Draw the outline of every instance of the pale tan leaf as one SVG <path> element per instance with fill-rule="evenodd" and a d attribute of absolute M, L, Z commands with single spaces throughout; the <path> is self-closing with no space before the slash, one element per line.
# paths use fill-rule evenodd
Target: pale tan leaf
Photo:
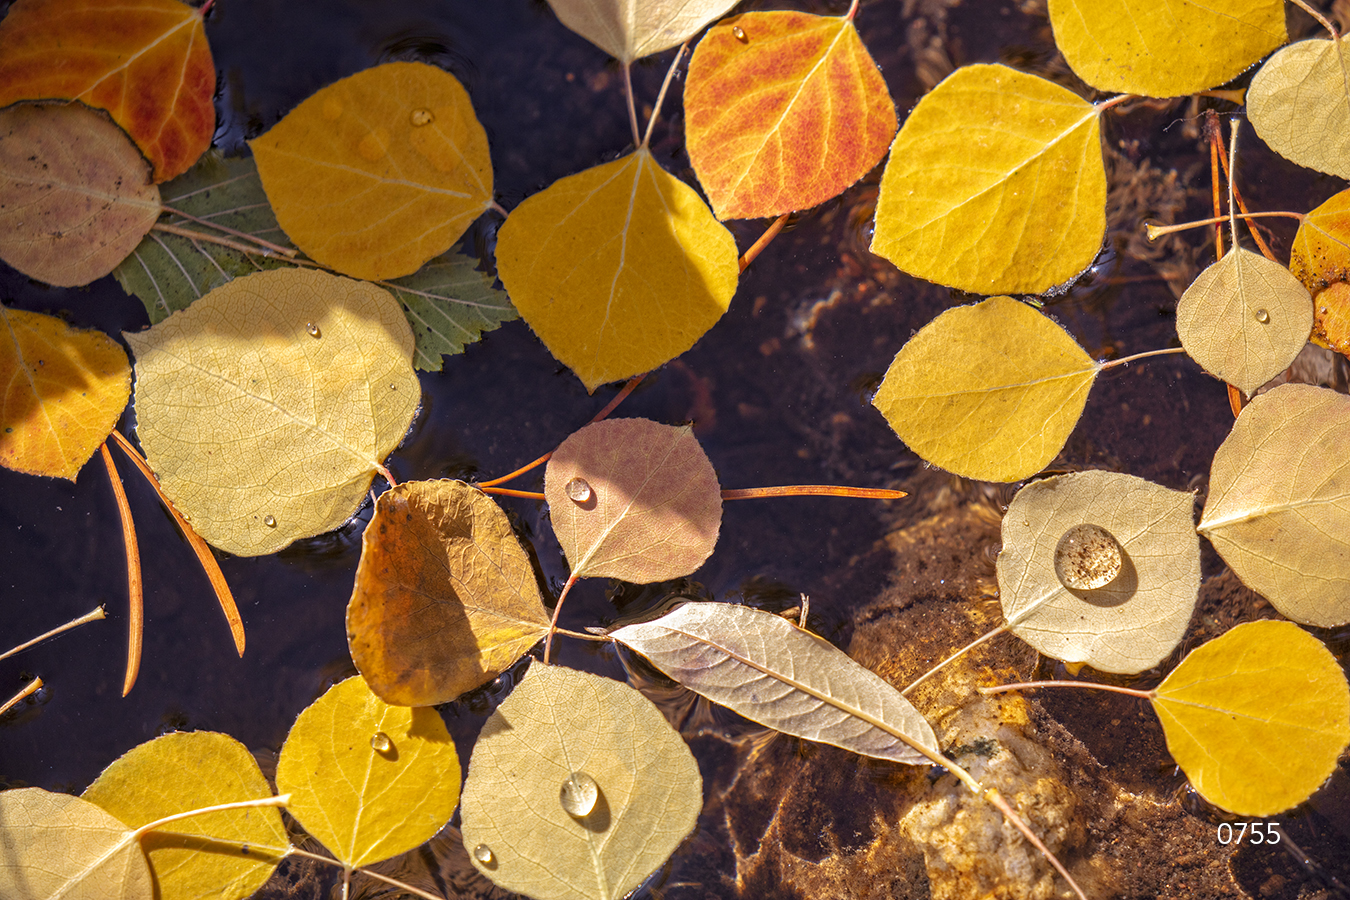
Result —
<path fill-rule="evenodd" d="M 1283 48 L 1273 55 L 1253 78 L 1246 97 L 1248 117 L 1260 137 L 1276 152 L 1295 163 L 1343 178 L 1350 178 L 1350 35 L 1336 43 L 1323 39 L 1301 41 Z"/>
<path fill-rule="evenodd" d="M 684 42 L 709 22 L 720 17 L 734 6 L 738 0 L 547 0 L 564 25 L 625 64 Z"/>

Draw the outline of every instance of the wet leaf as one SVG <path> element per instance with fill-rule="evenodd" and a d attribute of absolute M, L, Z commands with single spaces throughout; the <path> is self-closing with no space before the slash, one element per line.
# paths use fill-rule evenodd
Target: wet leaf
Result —
<path fill-rule="evenodd" d="M 76 330 L 55 317 L 0 306 L 0 383 L 7 385 L 0 408 L 0 464 L 20 472 L 74 480 L 78 471 L 113 430 L 130 396 L 130 367 L 123 348 L 102 332 Z"/>
<path fill-rule="evenodd" d="M 382 494 L 363 536 L 363 549 L 347 614 L 348 640 L 354 662 L 374 692 L 390 703 L 421 707 L 446 702 L 497 677 L 546 634 L 551 619 L 542 602 L 529 557 L 516 538 L 505 514 L 488 496 L 461 481 L 407 482 Z"/>
<path fill-rule="evenodd" d="M 1301 384 L 1285 384 L 1258 396 L 1245 408 L 1213 459 L 1208 494 L 1199 529 L 1243 582 L 1271 602 L 1285 616 L 1308 625 L 1329 627 L 1350 622 L 1350 464 L 1343 449 L 1350 440 L 1350 397 L 1325 389 Z"/>
<path fill-rule="evenodd" d="M 913 336 L 894 358 L 872 402 L 903 441 L 924 460 L 961 476 L 991 481 L 1017 481 L 1040 471 L 1058 454 L 1081 415 L 1089 390 L 1100 368 L 1059 325 L 1030 307 L 1007 297 L 995 297 L 973 305 L 947 310 Z"/>
<path fill-rule="evenodd" d="M 1238 816 L 1268 816 L 1287 810 L 1308 798 L 1335 770 L 1339 754 L 1350 744 L 1350 689 L 1336 658 L 1316 639 L 1292 623 L 1266 620 L 1241 624 L 1190 653 L 1154 692 L 1153 706 L 1163 726 L 1169 750 L 1201 796 Z"/>
<path fill-rule="evenodd" d="M 712 552 L 719 533 L 722 508 L 720 489 L 713 467 L 688 426 L 670 426 L 643 419 L 609 419 L 580 428 L 555 450 L 545 472 L 545 489 L 553 528 L 576 576 L 616 578 L 637 583 L 650 583 L 685 576 L 698 568 Z"/>
<path fill-rule="evenodd" d="M 1049 0 L 1049 14 L 1056 44 L 1075 73 L 1090 85 L 1101 90 L 1161 97 L 1182 96 L 1217 87 L 1232 79 L 1286 41 L 1284 4 L 1278 0 L 1225 0 L 1220 5 L 1196 0 Z"/>
<path fill-rule="evenodd" d="M 467 345 L 478 341 L 484 332 L 495 330 L 504 322 L 516 319 L 518 315 L 506 292 L 493 286 L 495 279 L 478 270 L 474 259 L 462 255 L 460 245 L 455 245 L 451 250 L 425 264 L 415 274 L 380 283 L 400 301 L 413 332 L 416 344 L 414 360 L 417 369 L 424 371 L 442 371 L 442 357 L 463 353 Z"/>
<path fill-rule="evenodd" d="M 357 867 L 389 858 L 427 841 L 447 823 L 459 799 L 460 768 L 454 744 L 439 714 L 430 707 L 411 708 L 388 705 L 372 693 L 359 675 L 336 684 L 298 716 L 278 756 L 276 779 L 279 792 L 293 795 L 287 811 L 345 866 Z"/>
<path fill-rule="evenodd" d="M 871 250 L 914 276 L 974 293 L 1040 293 L 1073 278 L 1090 265 L 1101 247 L 1105 229 L 1106 177 L 1100 149 L 1098 109 L 1070 91 L 1041 78 L 997 65 L 972 65 L 957 70 L 921 99 L 895 137 L 881 183 Z"/>
<path fill-rule="evenodd" d="M 0 27 L 0 107 L 22 100 L 72 99 L 109 112 L 153 164 L 155 182 L 168 180 L 186 171 L 209 146 L 215 127 L 214 105 L 215 70 L 199 11 L 175 0 L 125 0 L 114 5 L 96 0 L 23 0 L 11 6 Z"/>
<path fill-rule="evenodd" d="M 845 17 L 827 17 L 789 11 L 744 14 L 718 23 L 701 39 L 690 62 L 684 96 L 686 145 L 693 166 L 718 219 L 766 217 L 812 207 L 838 195 L 884 158 L 897 125 L 894 106 L 881 73 L 863 45 L 852 21 Z"/>
<path fill-rule="evenodd" d="M 351 516 L 363 501 L 377 465 L 403 439 L 417 407 L 421 389 L 411 365 L 413 339 L 399 305 L 381 288 L 315 271 L 261 272 L 232 281 L 145 332 L 124 334 L 136 357 L 138 437 L 166 493 L 207 542 L 240 556 L 272 553 L 298 539 L 334 529 Z"/>
<path fill-rule="evenodd" d="M 0 897 L 60 900 L 151 900 L 154 895 L 150 871 L 143 853 L 125 825 L 99 807 L 77 797 L 34 788 L 0 791 L 0 857 Z"/>
<path fill-rule="evenodd" d="M 149 182 L 146 163 L 124 132 L 101 114 L 77 104 L 61 106 L 23 104 L 0 111 L 0 257 L 25 274 L 57 286 L 84 285 L 111 272 L 136 246 L 155 223 L 161 211 L 159 190 Z"/>
<path fill-rule="evenodd" d="M 281 225 L 291 240 L 311 258 L 349 276 L 368 279 L 386 279 L 409 275 L 432 258 L 446 251 L 491 203 L 493 177 L 486 135 L 474 114 L 468 94 L 452 74 L 424 63 L 398 62 L 377 66 L 329 85 L 305 100 L 266 133 L 249 142 L 265 189 Z"/>
<path fill-rule="evenodd" d="M 736 0 L 549 0 L 549 4 L 563 24 L 624 64 L 682 43 L 693 36 L 709 22 L 721 16 L 736 4 Z"/>
<path fill-rule="evenodd" d="M 694 827 L 703 802 L 700 771 L 685 743 L 650 701 L 624 683 L 567 668 L 533 664 L 522 681 L 485 723 L 471 760 L 461 808 L 463 838 L 477 869 L 499 886 L 541 900 L 617 900 L 636 888 L 672 854 Z M 564 806 L 563 789 L 576 773 L 595 784 L 595 798 L 587 815 L 571 815 Z"/>
<path fill-rule="evenodd" d="M 1315 294 L 1331 283 L 1350 280 L 1350 190 L 1342 190 L 1306 214 L 1299 227 L 1291 248 L 1289 268 L 1292 274 L 1299 279 L 1310 292 Z"/>
<path fill-rule="evenodd" d="M 645 148 L 623 158 L 560 180 L 515 208 L 499 232 L 496 252 L 500 276 L 515 307 L 556 358 L 569 367 L 591 391 L 601 384 L 650 370 L 688 350 L 726 312 L 740 276 L 735 241 L 692 189 L 660 168 Z"/>
<path fill-rule="evenodd" d="M 1320 291 L 1313 299 L 1314 305 L 1314 322 L 1311 340 L 1328 347 L 1344 355 L 1350 355 L 1350 284 L 1343 282 L 1337 282 Z"/>
<path fill-rule="evenodd" d="M 1345 77 L 1350 61 L 1350 36 L 1337 43 L 1321 39 L 1301 41 L 1285 47 L 1273 55 L 1253 78 L 1246 97 L 1248 117 L 1262 140 L 1272 149 L 1292 162 L 1343 178 L 1350 178 L 1350 86 Z M 1278 15 L 1283 18 L 1282 4 Z"/>
<path fill-rule="evenodd" d="M 1086 663 L 1103 672 L 1138 673 L 1158 664 L 1174 651 L 1185 632 L 1198 596 L 1200 548 L 1193 521 L 1194 496 L 1128 475 L 1102 471 L 1089 471 L 1041 479 L 1022 488 L 1009 506 L 1001 524 L 1003 544 L 997 563 L 1000 602 L 1010 630 L 1042 653 L 1069 663 Z M 1084 524 L 1097 527 L 1086 542 L 1082 537 Z M 1111 578 L 1112 562 L 1119 567 Z"/>
<path fill-rule="evenodd" d="M 1301 283 L 1282 265 L 1241 247 L 1233 247 L 1224 257 L 1201 272 L 1179 300 L 1176 311 L 1178 335 L 1186 352 L 1210 374 L 1234 385 L 1249 395 L 1287 367 L 1307 342 L 1312 326 L 1313 313 L 1311 298 Z"/>
<path fill-rule="evenodd" d="M 252 754 L 242 744 L 227 735 L 204 731 L 171 733 L 135 747 L 105 769 L 81 796 L 134 829 L 174 814 L 215 805 L 272 796 L 272 790 Z M 283 850 L 290 845 L 279 811 L 274 806 L 214 812 L 184 819 L 147 833 L 140 841 L 152 869 L 158 900 L 185 900 L 202 897 L 241 900 L 260 888 L 280 861 L 280 855 L 263 849 Z"/>
<path fill-rule="evenodd" d="M 927 764 L 932 760 L 914 748 L 916 744 L 939 756 L 942 752 L 928 722 L 892 685 L 848 657 L 843 651 L 772 613 L 727 603 L 691 602 L 656 620 L 617 628 L 610 636 L 646 657 L 661 671 L 688 688 L 760 724 L 799 737 L 834 745 L 863 755 L 910 764 Z"/>

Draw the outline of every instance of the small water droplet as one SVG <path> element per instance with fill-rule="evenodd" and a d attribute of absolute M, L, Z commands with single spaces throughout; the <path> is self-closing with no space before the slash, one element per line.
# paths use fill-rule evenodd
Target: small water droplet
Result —
<path fill-rule="evenodd" d="M 494 855 L 490 848 L 485 844 L 480 843 L 474 848 L 473 853 L 474 858 L 479 862 L 485 865 L 491 865 L 494 859 Z"/>
<path fill-rule="evenodd" d="M 1266 309 L 1262 308 L 1255 311 L 1255 320 L 1262 324 L 1268 324 L 1271 319 L 1269 312 Z"/>
<path fill-rule="evenodd" d="M 277 524 L 275 517 L 271 515 L 266 515 L 263 521 L 266 526 L 270 528 L 275 528 Z"/>
<path fill-rule="evenodd" d="M 587 481 L 581 478 L 577 477 L 566 483 L 565 490 L 570 499 L 579 504 L 589 502 L 593 496 L 593 490 Z"/>
<path fill-rule="evenodd" d="M 563 808 L 570 816 L 585 817 L 593 810 L 598 799 L 599 789 L 595 781 L 584 772 L 574 772 L 561 784 L 560 801 Z"/>
<path fill-rule="evenodd" d="M 319 326 L 313 322 L 309 322 L 306 326 L 306 330 L 313 338 L 321 338 L 321 331 Z"/>
<path fill-rule="evenodd" d="M 431 110 L 424 108 L 413 109 L 410 115 L 411 124 L 415 127 L 422 127 L 434 122 L 434 115 Z"/>
<path fill-rule="evenodd" d="M 361 138 L 357 145 L 357 152 L 364 159 L 371 162 L 376 162 L 383 158 L 387 152 L 390 142 L 390 135 L 387 128 L 379 126 Z"/>
<path fill-rule="evenodd" d="M 370 743 L 373 750 L 380 753 L 387 753 L 392 749 L 393 743 L 387 734 L 381 731 L 372 736 Z"/>
<path fill-rule="evenodd" d="M 1110 584 L 1121 572 L 1123 565 L 1123 550 L 1113 535 L 1101 526 L 1085 523 L 1070 528 L 1059 541 L 1054 557 L 1055 571 L 1062 584 L 1071 590 L 1094 590 Z"/>
<path fill-rule="evenodd" d="M 739 41 L 744 44 L 749 42 L 749 39 L 745 31 L 738 25 L 731 28 L 731 30 L 734 37 Z"/>

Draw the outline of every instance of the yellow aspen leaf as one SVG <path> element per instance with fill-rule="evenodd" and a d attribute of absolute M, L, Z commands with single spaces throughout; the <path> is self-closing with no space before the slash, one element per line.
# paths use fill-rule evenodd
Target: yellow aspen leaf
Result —
<path fill-rule="evenodd" d="M 1233 246 L 1224 257 L 1201 272 L 1183 294 L 1176 307 L 1177 331 L 1185 351 L 1207 371 L 1250 395 L 1289 365 L 1307 342 L 1313 325 L 1313 306 L 1308 291 L 1284 266 L 1239 246 Z"/>
<path fill-rule="evenodd" d="M 1314 295 L 1330 284 L 1339 281 L 1350 281 L 1350 190 L 1342 190 L 1306 214 L 1300 224 L 1291 247 L 1289 269 Z"/>
<path fill-rule="evenodd" d="M 149 180 L 149 170 L 140 152 L 125 133 L 102 114 L 79 104 L 59 105 L 22 104 L 0 111 L 0 257 L 28 276 L 59 286 L 82 286 L 113 271 L 133 250 L 154 225 L 161 212 L 160 192 Z"/>
<path fill-rule="evenodd" d="M 1283 0 L 1224 0 L 1218 4 L 1201 0 L 1050 0 L 1048 7 L 1055 43 L 1077 76 L 1099 90 L 1162 97 L 1180 96 L 1214 88 L 1232 79 L 1287 40 Z"/>
<path fill-rule="evenodd" d="M 1199 528 L 1238 577 L 1287 617 L 1315 627 L 1333 627 L 1350 621 L 1350 463 L 1344 449 L 1350 441 L 1350 398 L 1330 390 L 1303 384 L 1284 384 L 1258 396 L 1242 412 L 1215 456 L 1211 468 L 1208 493 Z"/>
<path fill-rule="evenodd" d="M 137 434 L 165 492 L 206 541 L 238 556 L 273 553 L 298 539 L 334 529 L 348 519 L 364 500 L 377 466 L 405 436 L 419 403 L 420 386 L 412 366 L 413 335 L 398 303 L 382 288 L 317 271 L 296 269 L 262 272 L 233 280 L 145 332 L 124 334 L 136 358 Z"/>
<path fill-rule="evenodd" d="M 74 480 L 79 470 L 111 432 L 130 397 L 130 367 L 123 348 L 103 332 L 76 330 L 54 316 L 0 307 L 0 382 L 7 386 L 0 401 L 0 464 L 20 472 Z"/>
<path fill-rule="evenodd" d="M 170 733 L 133 748 L 105 769 L 82 796 L 134 829 L 174 814 L 216 805 L 272 796 L 272 790 L 252 754 L 240 743 L 227 735 L 205 731 Z M 267 880 L 290 843 L 279 811 L 273 806 L 210 812 L 171 823 L 146 833 L 140 840 L 154 875 L 157 900 L 188 900 L 207 896 L 223 900 L 240 900 L 253 894 Z"/>
<path fill-rule="evenodd" d="M 422 706 L 446 702 L 497 677 L 546 634 L 551 619 L 542 602 L 532 565 L 501 508 L 478 489 L 459 481 L 406 482 L 382 494 L 363 536 L 362 553 L 347 611 L 348 641 L 353 660 L 373 692 L 391 704 Z"/>
<path fill-rule="evenodd" d="M 514 209 L 498 233 L 497 258 L 500 277 L 518 311 L 556 358 L 569 367 L 591 392 L 600 385 L 655 368 L 689 349 L 727 311 L 739 278 L 738 254 L 733 236 L 714 217 L 696 192 L 660 168 L 645 147 L 625 157 L 560 180 Z"/>
<path fill-rule="evenodd" d="M 736 4 L 737 0 L 547 0 L 563 24 L 624 64 L 682 43 L 692 37 L 709 22 L 721 16 Z"/>
<path fill-rule="evenodd" d="M 352 277 L 376 280 L 406 276 L 448 249 L 492 202 L 493 175 L 486 134 L 475 115 L 467 92 L 453 75 L 424 63 L 394 62 L 371 68 L 329 85 L 305 100 L 266 133 L 249 142 L 265 192 L 286 235 L 311 258 Z"/>
<path fill-rule="evenodd" d="M 1253 78 L 1246 97 L 1248 117 L 1259 136 L 1272 149 L 1292 162 L 1343 178 L 1350 178 L 1350 86 L 1345 75 L 1350 62 L 1350 37 L 1344 37 L 1337 43 L 1323 39 L 1300 41 L 1282 49 L 1271 57 Z"/>
<path fill-rule="evenodd" d="M 792 11 L 776 11 L 735 16 L 710 28 L 691 58 L 685 89 L 686 144 L 692 165 L 719 220 L 764 217 L 815 206 L 835 196 L 857 181 L 884 157 L 896 129 L 896 115 L 885 82 L 849 18 L 819 16 Z"/>
<path fill-rule="evenodd" d="M 1170 753 L 1202 796 L 1221 808 L 1242 816 L 1271 816 L 1304 802 L 1336 769 L 1338 757 L 1350 742 L 1350 688 L 1337 660 L 1322 643 L 1291 622 L 1265 620 L 1241 624 L 1190 653 L 1153 693 L 1153 706 L 1161 722 Z"/>
<path fill-rule="evenodd" d="M 965 477 L 991 481 L 1017 481 L 1039 472 L 1059 453 L 1081 415 L 1089 390 L 1100 368 L 1060 326 L 1032 308 L 1009 297 L 995 297 L 973 305 L 949 309 L 914 335 L 893 360 L 872 402 L 903 441 L 925 461 Z"/>
<path fill-rule="evenodd" d="M 1321 290 L 1314 298 L 1314 322 L 1311 340 L 1345 355 L 1350 355 L 1350 282 L 1337 282 Z"/>
<path fill-rule="evenodd" d="M 976 65 L 960 68 L 922 98 L 896 135 L 881 182 L 871 250 L 914 276 L 978 294 L 1039 293 L 1072 279 L 1089 266 L 1101 248 L 1105 230 L 1106 179 L 1099 138 L 1099 110 L 1072 92 L 1047 80 L 999 65 Z"/>
<path fill-rule="evenodd" d="M 410 850 L 431 838 L 447 823 L 459 799 L 461 775 L 456 748 L 439 714 L 433 708 L 390 706 L 373 694 L 359 675 L 335 685 L 299 715 L 284 743 L 277 761 L 276 781 L 279 792 L 292 794 L 286 810 L 345 866 L 353 868 L 377 862 Z"/>
<path fill-rule="evenodd" d="M 567 668 L 532 664 L 522 681 L 488 719 L 473 750 L 461 808 L 463 840 L 476 869 L 499 886 L 541 900 L 618 900 L 634 890 L 672 854 L 694 827 L 702 805 L 702 784 L 697 762 L 658 708 L 638 691 L 618 681 Z"/>

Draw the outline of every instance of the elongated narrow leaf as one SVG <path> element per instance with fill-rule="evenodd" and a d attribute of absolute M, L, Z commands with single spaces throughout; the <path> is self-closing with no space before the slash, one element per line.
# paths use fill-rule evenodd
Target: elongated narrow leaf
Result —
<path fill-rule="evenodd" d="M 694 36 L 705 25 L 728 11 L 738 0 L 549 0 L 549 4 L 564 25 L 625 64 L 679 44 Z"/>
<path fill-rule="evenodd" d="M 643 655 L 670 677 L 702 695 L 754 721 L 786 733 L 838 746 L 859 754 L 911 764 L 925 764 L 942 753 L 929 723 L 895 688 L 832 645 L 771 613 L 725 603 L 692 602 L 655 621 L 626 626 L 611 632 L 610 636 Z"/>
<path fill-rule="evenodd" d="M 1272 149 L 1292 162 L 1343 178 L 1350 178 L 1350 84 L 1345 77 L 1350 61 L 1350 37 L 1344 37 L 1338 42 L 1322 39 L 1301 41 L 1285 47 L 1273 55 L 1253 78 L 1247 94 L 1248 117 L 1259 135 Z"/>

